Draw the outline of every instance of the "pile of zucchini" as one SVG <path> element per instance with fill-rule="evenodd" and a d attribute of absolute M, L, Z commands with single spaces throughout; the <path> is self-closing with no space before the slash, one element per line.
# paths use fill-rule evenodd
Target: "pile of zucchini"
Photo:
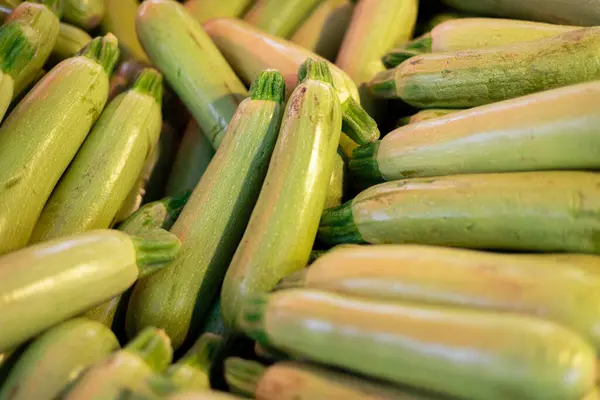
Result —
<path fill-rule="evenodd" d="M 29 0 L 0 0 L 0 400 L 231 400 L 247 398 L 262 400 L 600 400 L 600 371 L 600 155 L 600 0 Z"/>

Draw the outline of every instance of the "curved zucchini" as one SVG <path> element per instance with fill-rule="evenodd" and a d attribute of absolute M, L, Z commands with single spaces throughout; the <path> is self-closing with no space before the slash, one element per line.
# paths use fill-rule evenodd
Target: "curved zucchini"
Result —
<path fill-rule="evenodd" d="M 31 246 L 0 257 L 0 302 L 0 324 L 3 328 L 0 338 L 0 351 L 8 350 L 50 327 L 126 290 L 138 278 L 150 275 L 174 258 L 180 247 L 179 239 L 165 231 L 159 230 L 132 237 L 120 232 L 111 230 L 98 230 L 62 238 Z"/>
<path fill-rule="evenodd" d="M 188 13 L 194 17 L 198 23 L 203 23 L 212 18 L 225 17 L 240 18 L 246 10 L 253 2 L 253 0 L 185 0 L 184 5 Z"/>
<path fill-rule="evenodd" d="M 235 318 L 247 294 L 270 291 L 282 277 L 306 265 L 312 249 L 332 172 L 339 142 L 341 122 L 341 107 L 332 83 L 331 73 L 325 61 L 316 61 L 309 58 L 302 66 L 298 74 L 300 81 L 287 104 L 278 140 L 263 187 L 243 237 L 228 268 L 221 294 L 221 305 L 224 322 L 230 328 L 236 328 Z"/>
<path fill-rule="evenodd" d="M 66 59 L 73 57 L 92 40 L 92 37 L 85 31 L 75 26 L 64 23 L 60 23 L 58 36 L 50 57 L 53 62 L 57 63 Z"/>
<path fill-rule="evenodd" d="M 242 329 L 254 339 L 284 349 L 293 355 L 388 381 L 455 397 L 469 399 L 504 400 L 508 397 L 524 399 L 580 399 L 595 387 L 595 350 L 575 333 L 551 322 L 527 316 L 397 302 L 386 302 L 341 296 L 325 292 L 301 289 L 291 289 L 268 295 L 256 295 L 243 304 L 240 315 Z"/>
<path fill-rule="evenodd" d="M 600 41 L 600 26 L 567 32 L 547 38 L 497 47 L 433 54 L 420 55 L 405 61 L 396 68 L 379 73 L 370 83 L 370 89 L 374 96 L 386 98 L 399 98 L 416 107 L 423 108 L 469 108 L 526 95 L 537 92 L 588 81 L 600 79 L 600 60 L 596 56 Z"/>
<path fill-rule="evenodd" d="M 347 243 L 400 244 L 406 243 L 427 244 L 482 249 L 495 249 L 528 251 L 600 253 L 600 241 L 597 234 L 600 224 L 596 211 L 600 206 L 600 174 L 588 172 L 552 172 L 481 174 L 400 180 L 381 184 L 363 191 L 354 199 L 339 207 L 324 211 L 319 232 L 320 239 L 329 244 Z"/>
<path fill-rule="evenodd" d="M 52 400 L 60 393 L 62 389 L 76 379 L 85 368 L 108 356 L 109 353 L 119 348 L 117 339 L 110 329 L 99 323 L 82 318 L 76 318 L 60 324 L 47 331 L 32 342 L 21 356 L 11 371 L 7 379 L 0 388 L 0 400 Z"/>
<path fill-rule="evenodd" d="M 150 62 L 140 43 L 136 30 L 135 20 L 139 4 L 139 0 L 103 0 L 105 7 L 105 14 L 101 24 L 103 32 L 109 32 L 115 35 L 118 39 L 121 50 L 125 59 L 130 58 L 146 63 Z"/>
<path fill-rule="evenodd" d="M 257 0 L 251 9 L 244 16 L 245 21 L 255 26 L 266 33 L 286 39 L 293 35 L 302 23 L 307 19 L 322 0 L 288 0 L 284 1 L 278 0 Z"/>
<path fill-rule="evenodd" d="M 263 72 L 252 85 L 250 98 L 242 101 L 229 126 L 223 141 L 171 231 L 182 240 L 182 253 L 164 272 L 139 282 L 134 288 L 127 311 L 126 330 L 130 336 L 148 326 L 164 328 L 172 340 L 174 348 L 179 348 L 186 339 L 194 336 L 198 327 L 206 315 L 219 287 L 234 251 L 242 236 L 261 187 L 277 137 L 283 110 L 282 103 L 285 89 L 283 78 L 278 71 L 269 70 Z"/>
<path fill-rule="evenodd" d="M 136 19 L 137 32 L 144 48 L 154 63 L 164 74 L 169 83 L 189 109 L 203 131 L 216 149 L 221 143 L 229 122 L 232 118 L 241 99 L 248 95 L 247 91 L 198 22 L 188 14 L 182 5 L 172 0 L 151 0 L 143 3 L 139 8 Z"/>
<path fill-rule="evenodd" d="M 104 17 L 105 7 L 104 0 L 64 0 L 64 7 L 63 16 L 64 20 L 85 30 L 90 30 L 98 26 Z"/>
<path fill-rule="evenodd" d="M 108 35 L 93 40 L 79 56 L 65 60 L 51 70 L 26 96 L 10 114 L 0 128 L 0 231 L 0 254 L 23 247 L 28 242 L 36 222 L 55 185 L 73 158 L 104 106 L 108 92 L 108 80 L 119 54 L 115 36 Z"/>
<path fill-rule="evenodd" d="M 251 82 L 260 71 L 267 68 L 274 68 L 280 70 L 284 76 L 289 95 L 294 89 L 298 81 L 298 69 L 307 58 L 321 59 L 317 55 L 291 42 L 269 35 L 242 21 L 233 19 L 219 18 L 208 21 L 204 24 L 204 28 L 240 77 L 247 83 Z M 380 134 L 376 123 L 360 105 L 360 100 L 358 90 L 351 78 L 333 63 L 329 64 L 334 86 L 338 94 L 343 110 L 343 132 L 359 144 L 363 144 L 375 141 L 379 138 Z"/>
<path fill-rule="evenodd" d="M 560 88 L 458 112 L 428 121 L 402 127 L 388 134 L 382 141 L 356 149 L 348 167 L 353 175 L 371 181 L 475 173 L 522 171 L 600 169 L 600 161 L 597 150 L 600 146 L 600 137 L 597 133 L 600 120 L 595 104 L 600 101 L 600 81 Z"/>
<path fill-rule="evenodd" d="M 157 143 L 161 128 L 162 75 L 154 69 L 145 69 L 130 90 L 116 97 L 106 108 L 50 196 L 37 222 L 30 241 L 35 243 L 89 230 L 109 228 L 120 208 L 138 179 L 147 157 L 153 150 Z"/>

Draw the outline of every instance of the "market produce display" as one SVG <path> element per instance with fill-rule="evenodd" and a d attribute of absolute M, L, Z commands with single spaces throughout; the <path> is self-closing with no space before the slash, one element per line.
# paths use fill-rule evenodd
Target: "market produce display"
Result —
<path fill-rule="evenodd" d="M 0 0 L 0 400 L 478 400 L 600 400 L 600 0 Z"/>

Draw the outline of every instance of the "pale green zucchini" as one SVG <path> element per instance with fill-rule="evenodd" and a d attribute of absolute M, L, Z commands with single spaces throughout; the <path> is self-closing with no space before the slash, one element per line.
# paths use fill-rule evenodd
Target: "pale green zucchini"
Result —
<path fill-rule="evenodd" d="M 125 59 L 131 58 L 142 62 L 149 63 L 150 61 L 141 45 L 136 32 L 135 18 L 139 5 L 139 0 L 104 0 L 105 10 L 105 14 L 101 24 L 102 30 L 106 33 L 113 33 L 118 39 L 121 50 Z"/>
<path fill-rule="evenodd" d="M 332 175 L 330 179 L 325 202 L 324 209 L 335 207 L 341 205 L 343 201 L 345 189 L 345 183 L 347 172 L 343 152 L 338 147 L 338 153 L 335 158 Z"/>
<path fill-rule="evenodd" d="M 396 124 L 397 127 L 399 127 L 415 123 L 421 122 L 455 113 L 463 110 L 457 109 L 427 109 L 419 111 L 411 116 L 399 118 Z"/>
<path fill-rule="evenodd" d="M 322 212 L 337 153 L 341 126 L 341 105 L 332 84 L 331 74 L 327 63 L 308 58 L 298 73 L 300 83 L 293 92 L 287 105 L 277 142 L 263 187 L 243 237 L 228 268 L 221 294 L 221 307 L 225 325 L 231 329 L 237 328 L 235 319 L 247 294 L 270 291 L 282 277 L 305 266 L 309 258 L 317 231 L 319 218 Z"/>
<path fill-rule="evenodd" d="M 251 88 L 251 97 L 242 101 L 229 125 L 223 143 L 219 148 L 171 231 L 183 240 L 181 255 L 164 272 L 139 282 L 134 288 L 127 311 L 126 328 L 130 336 L 148 326 L 155 326 L 164 329 L 171 338 L 176 349 L 180 347 L 186 338 L 194 337 L 220 287 L 221 282 L 235 250 L 242 236 L 263 182 L 280 126 L 285 88 L 283 78 L 278 71 L 268 70 L 259 75 Z"/>
<path fill-rule="evenodd" d="M 71 57 L 73 57 L 92 40 L 92 37 L 85 31 L 75 26 L 64 23 L 60 23 L 58 36 L 55 44 L 50 56 L 50 58 L 53 62 L 57 63 Z"/>
<path fill-rule="evenodd" d="M 244 14 L 246 10 L 255 0 L 187 0 L 183 2 L 186 10 L 201 24 L 212 18 L 225 17 L 240 18 Z"/>
<path fill-rule="evenodd" d="M 104 15 L 105 9 L 104 0 L 62 0 L 64 3 L 63 17 L 65 21 L 86 30 L 91 30 L 100 24 Z"/>
<path fill-rule="evenodd" d="M 324 0 L 257 0 L 253 7 L 244 16 L 245 21 L 255 26 L 266 33 L 286 39 L 293 35 L 303 22 L 310 16 L 313 11 Z"/>
<path fill-rule="evenodd" d="M 255 295 L 242 305 L 240 317 L 243 330 L 254 339 L 283 349 L 295 356 L 387 381 L 458 398 L 479 400 L 534 399 L 546 400 L 580 399 L 594 388 L 596 361 L 594 349 L 577 334 L 552 322 L 518 314 L 486 312 L 413 303 L 393 302 L 347 297 L 325 292 L 303 289 L 292 289 L 277 292 L 271 295 Z"/>

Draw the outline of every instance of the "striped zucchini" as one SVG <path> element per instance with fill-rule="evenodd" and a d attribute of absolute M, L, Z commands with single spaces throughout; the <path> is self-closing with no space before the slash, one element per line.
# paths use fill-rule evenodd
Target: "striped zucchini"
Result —
<path fill-rule="evenodd" d="M 146 387 L 145 381 L 155 373 L 163 371 L 172 361 L 173 353 L 169 338 L 163 331 L 153 328 L 148 328 L 138 335 L 125 347 L 105 360 L 94 365 L 86 371 L 64 397 L 65 400 L 98 400 L 119 399 L 119 393 L 124 388 L 139 391 L 140 394 L 151 393 Z"/>
<path fill-rule="evenodd" d="M 598 131 L 600 120 L 595 104 L 600 101 L 600 80 L 551 90 L 455 113 L 436 119 L 399 128 L 380 141 L 355 150 L 349 165 L 352 174 L 368 181 L 375 181 L 472 173 L 555 170 L 599 169 L 600 165 L 597 150 L 600 146 Z"/>
<path fill-rule="evenodd" d="M 262 185 L 276 140 L 283 111 L 283 100 L 285 89 L 283 78 L 278 71 L 268 70 L 258 76 L 251 88 L 251 97 L 241 102 L 229 126 L 223 141 L 171 231 L 183 241 L 181 255 L 164 271 L 140 282 L 134 288 L 127 312 L 126 328 L 130 337 L 149 325 L 163 328 L 171 338 L 176 349 L 180 347 L 186 338 L 194 337 L 216 294 L 235 249 L 241 238 Z"/>
<path fill-rule="evenodd" d="M 218 18 L 204 23 L 204 28 L 240 77 L 247 83 L 251 82 L 260 71 L 266 68 L 274 68 L 280 70 L 284 75 L 289 95 L 298 83 L 298 69 L 307 58 L 321 59 L 312 52 L 290 42 L 267 34 L 252 26 L 239 20 L 223 18 Z M 358 90 L 352 79 L 339 68 L 333 64 L 329 63 L 334 85 L 343 109 L 343 132 L 359 144 L 364 144 L 378 140 L 380 133 L 376 123 L 360 105 Z"/>
<path fill-rule="evenodd" d="M 246 10 L 253 2 L 253 0 L 229 0 L 225 1 L 221 0 L 185 0 L 184 5 L 189 14 L 191 15 L 201 24 L 212 18 L 225 17 L 239 18 L 244 14 Z"/>
<path fill-rule="evenodd" d="M 28 241 L 38 218 L 55 185 L 73 158 L 104 106 L 108 92 L 108 80 L 119 54 L 116 37 L 109 35 L 95 39 L 76 57 L 65 60 L 51 70 L 26 96 L 10 114 L 0 128 L 0 180 L 2 186 L 0 196 L 0 254 L 23 247 Z"/>
<path fill-rule="evenodd" d="M 174 258 L 180 247 L 179 239 L 164 230 L 157 230 L 133 237 L 114 230 L 98 230 L 54 240 L 22 249 L 0 257 L 0 312 L 0 324 L 2 331 L 0 338 L 0 351 L 8 350 L 61 321 L 74 316 L 126 290 L 137 278 L 150 275 Z"/>
<path fill-rule="evenodd" d="M 596 211 L 600 205 L 600 174 L 588 172 L 559 172 L 553 171 L 494 174 L 481 174 L 399 180 L 374 186 L 360 193 L 354 200 L 324 212 L 319 230 L 319 238 L 329 244 L 366 242 L 376 244 L 393 244 L 414 243 L 485 249 L 595 253 L 600 253 L 600 243 L 597 233 L 600 226 Z"/>
<path fill-rule="evenodd" d="M 161 128 L 162 75 L 153 68 L 144 70 L 131 89 L 115 98 L 106 108 L 52 193 L 39 218 L 32 234 L 31 242 L 36 243 L 88 230 L 109 228 L 117 213 L 141 174 L 147 157 L 153 150 L 157 143 Z"/>
<path fill-rule="evenodd" d="M 305 266 L 309 258 L 317 231 L 319 218 L 322 212 L 337 152 L 341 123 L 341 107 L 335 91 L 332 86 L 332 77 L 326 62 L 309 59 L 302 65 L 298 74 L 300 82 L 292 94 L 286 108 L 278 140 L 263 187 L 243 237 L 228 268 L 221 294 L 221 307 L 225 324 L 230 328 L 236 328 L 236 316 L 247 294 L 270 291 L 282 277 Z"/>
<path fill-rule="evenodd" d="M 600 290 L 600 256 L 572 254 L 562 255 L 498 254 L 440 247 L 412 245 L 376 245 L 346 247 L 327 252 L 309 267 L 282 280 L 281 287 L 303 287 L 365 297 L 460 306 L 530 314 L 567 326 L 588 340 L 595 348 L 600 348 L 600 333 L 595 329 L 600 322 L 600 311 L 595 305 L 597 294 Z"/>
<path fill-rule="evenodd" d="M 105 7 L 104 0 L 64 0 L 64 9 L 63 16 L 65 21 L 86 30 L 90 30 L 98 26 L 104 17 Z"/>
<path fill-rule="evenodd" d="M 293 35 L 302 23 L 310 16 L 313 11 L 324 0 L 288 0 L 284 1 L 278 0 L 257 0 L 253 7 L 244 15 L 244 20 L 260 29 L 266 33 L 286 39 Z"/>
<path fill-rule="evenodd" d="M 64 23 L 60 23 L 58 36 L 50 57 L 53 63 L 57 63 L 66 59 L 73 57 L 92 40 L 92 37 L 85 31 L 75 26 Z"/>
<path fill-rule="evenodd" d="M 296 356 L 399 384 L 460 398 L 477 400 L 536 399 L 580 399 L 595 387 L 596 360 L 594 349 L 574 332 L 548 321 L 527 316 L 418 304 L 345 297 L 335 294 L 304 289 L 291 289 L 268 295 L 255 295 L 242 305 L 239 322 L 245 333 L 262 343 L 267 342 Z"/>
<path fill-rule="evenodd" d="M 104 0 L 105 12 L 101 25 L 103 31 L 112 33 L 118 38 L 121 50 L 125 59 L 131 58 L 146 63 L 150 62 L 138 38 L 135 21 L 139 4 L 139 0 Z"/>
<path fill-rule="evenodd" d="M 453 19 L 438 25 L 429 33 L 388 52 L 382 59 L 387 68 L 393 68 L 409 58 L 420 54 L 457 51 L 470 49 L 501 46 L 521 42 L 550 37 L 566 32 L 581 29 L 581 27 L 558 25 L 506 19 L 484 18 L 464 18 L 462 19 Z"/>
<path fill-rule="evenodd" d="M 182 5 L 172 0 L 150 0 L 144 2 L 139 8 L 136 19 L 137 32 L 144 48 L 154 63 L 164 74 L 170 85 L 189 109 L 203 131 L 216 149 L 221 143 L 229 122 L 232 118 L 240 101 L 248 95 L 244 86 L 199 24 L 185 9 Z"/>
<path fill-rule="evenodd" d="M 416 107 L 425 108 L 468 108 L 513 98 L 537 92 L 583 82 L 600 79 L 600 61 L 597 57 L 597 50 L 600 45 L 600 26 L 563 33 L 552 37 L 497 47 L 416 56 L 404 62 L 397 67 L 380 73 L 370 82 L 370 89 L 374 96 L 386 98 L 399 98 Z"/>
<path fill-rule="evenodd" d="M 0 388 L 0 400 L 52 400 L 60 393 L 62 389 L 76 379 L 85 368 L 107 357 L 109 353 L 119 348 L 117 339 L 110 329 L 99 323 L 82 318 L 76 318 L 59 324 L 47 331 L 36 339 L 28 346 L 11 371 L 7 379 Z"/>

